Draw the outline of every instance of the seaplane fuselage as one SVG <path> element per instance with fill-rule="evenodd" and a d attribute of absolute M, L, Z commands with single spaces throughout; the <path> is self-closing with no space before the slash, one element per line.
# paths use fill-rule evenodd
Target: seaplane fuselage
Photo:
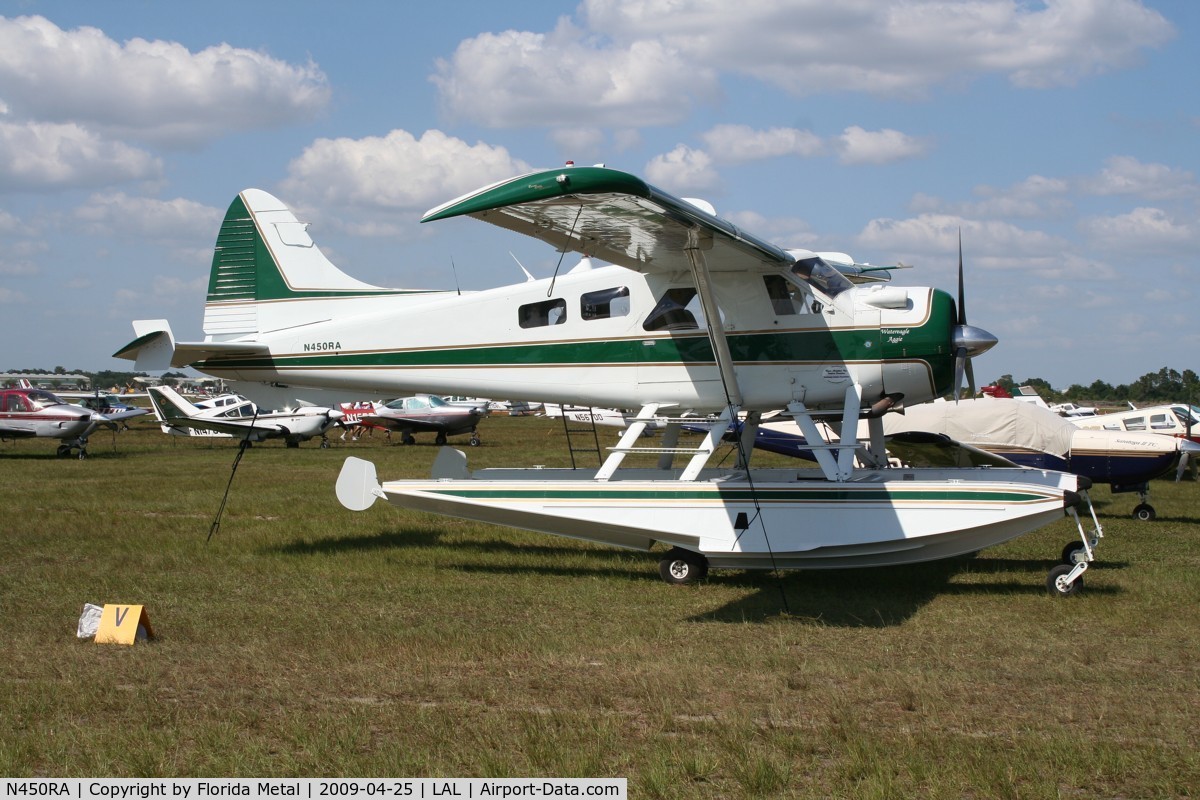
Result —
<path fill-rule="evenodd" d="M 692 276 L 645 275 L 616 265 L 469 294 L 443 292 L 291 299 L 251 304 L 210 299 L 205 321 L 254 313 L 260 327 L 255 340 L 266 352 L 216 355 L 193 366 L 220 378 L 396 395 L 418 391 L 626 407 L 634 397 L 684 409 L 713 410 L 729 404 L 701 309 L 687 301 Z M 832 298 L 789 282 L 789 296 L 772 298 L 770 286 L 780 286 L 787 276 L 713 272 L 713 284 L 745 408 L 772 409 L 799 400 L 811 408 L 842 405 L 848 383 L 861 385 L 864 402 L 895 394 L 916 403 L 948 392 L 953 376 L 952 330 L 955 321 L 954 300 L 941 290 L 874 285 L 850 287 Z M 298 327 L 288 321 L 301 316 L 311 321 Z"/>

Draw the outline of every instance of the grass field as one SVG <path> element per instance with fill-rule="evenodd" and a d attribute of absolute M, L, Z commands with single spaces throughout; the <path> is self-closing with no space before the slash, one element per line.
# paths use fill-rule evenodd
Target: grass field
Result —
<path fill-rule="evenodd" d="M 59 460 L 46 439 L 0 445 L 0 508 L 5 516 L 0 586 L 4 639 L 0 665 L 0 769 L 3 776 L 275 776 L 626 777 L 636 798 L 817 797 L 893 798 L 1190 797 L 1200 793 L 1200 485 L 1155 482 L 1156 522 L 1128 519 L 1137 496 L 1095 491 L 1106 536 L 1082 594 L 1061 600 L 1047 595 L 1044 578 L 1073 531 L 1066 520 L 966 561 L 890 569 L 770 574 L 715 572 L 699 586 L 667 587 L 650 556 L 490 526 L 400 511 L 383 504 L 356 515 L 339 507 L 332 489 L 344 455 L 376 460 L 382 479 L 426 475 L 437 448 L 392 446 L 377 440 L 288 450 L 276 442 L 252 448 L 241 462 L 220 530 L 206 542 L 236 452 L 233 444 L 179 440 L 145 424 L 126 433 L 94 436 L 87 461 Z M 481 428 L 484 445 L 467 451 L 472 467 L 567 463 L 560 428 L 541 418 L 491 418 Z M 77 641 L 75 624 L 83 603 L 144 603 L 159 638 L 130 648 Z"/>

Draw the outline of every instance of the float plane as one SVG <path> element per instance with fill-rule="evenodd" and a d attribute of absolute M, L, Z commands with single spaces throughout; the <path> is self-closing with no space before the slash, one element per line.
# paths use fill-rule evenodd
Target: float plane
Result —
<path fill-rule="evenodd" d="M 134 322 L 135 339 L 115 354 L 148 371 L 188 365 L 216 377 L 292 387 L 336 389 L 353 396 L 430 392 L 640 409 L 599 470 L 468 470 L 462 452 L 444 448 L 429 480 L 378 482 L 372 463 L 348 458 L 336 486 L 339 499 L 350 509 L 364 509 L 380 496 L 397 505 L 647 551 L 665 544 L 659 572 L 671 584 L 695 581 L 713 568 L 823 568 L 902 564 L 963 555 L 1009 540 L 1068 514 L 1075 516 L 1088 482 L 1071 474 L 1035 469 L 888 469 L 883 443 L 882 414 L 961 390 L 964 376 L 973 384 L 970 359 L 996 344 L 996 338 L 966 322 L 960 250 L 958 299 L 939 289 L 891 286 L 887 272 L 836 253 L 781 248 L 724 220 L 704 201 L 679 198 L 617 169 L 567 166 L 494 183 L 429 211 L 423 222 L 469 215 L 583 256 L 565 275 L 472 293 L 383 288 L 357 281 L 329 262 L 285 204 L 264 191 L 246 189 L 231 204 L 218 235 L 205 307 L 203 341 L 177 341 L 165 319 Z M 814 442 L 816 419 L 833 418 L 846 434 L 819 454 L 818 469 L 750 469 L 750 446 L 761 412 L 781 408 Z M 723 435 L 744 413 L 746 437 L 739 463 L 726 468 L 708 465 Z M 698 415 L 716 414 L 718 420 L 698 447 L 680 447 L 679 430 Z M 1085 563 L 1055 569 L 1048 583 L 1052 592 L 1068 595 L 1079 586 Z M 871 467 L 855 466 L 857 420 L 869 418 Z M 667 423 L 653 447 L 639 446 L 638 438 L 657 416 Z M 626 467 L 626 455 L 657 456 L 657 467 Z"/>

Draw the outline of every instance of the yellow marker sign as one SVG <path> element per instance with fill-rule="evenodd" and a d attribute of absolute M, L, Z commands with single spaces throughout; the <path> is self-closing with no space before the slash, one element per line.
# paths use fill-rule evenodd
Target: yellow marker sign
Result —
<path fill-rule="evenodd" d="M 144 629 L 145 638 L 153 638 L 154 634 L 147 613 L 142 605 L 121 605 L 105 604 L 102 610 L 100 621 L 94 641 L 98 643 L 111 643 L 133 645 L 138 637 L 139 627 Z"/>

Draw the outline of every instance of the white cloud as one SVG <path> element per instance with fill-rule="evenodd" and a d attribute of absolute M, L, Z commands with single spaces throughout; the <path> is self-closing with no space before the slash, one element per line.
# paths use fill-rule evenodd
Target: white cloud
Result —
<path fill-rule="evenodd" d="M 756 130 L 747 125 L 723 124 L 714 127 L 701 135 L 707 150 L 714 161 L 721 163 L 740 163 L 784 156 L 810 157 L 821 154 L 824 150 L 824 144 L 820 137 L 807 130 L 777 127 L 765 130 Z"/>
<path fill-rule="evenodd" d="M 1163 164 L 1141 162 L 1138 158 L 1127 156 L 1113 156 L 1106 160 L 1106 165 L 1097 177 L 1081 181 L 1081 187 L 1084 191 L 1100 196 L 1129 195 L 1153 200 L 1178 198 L 1195 195 L 1199 187 L 1192 172 L 1172 168 Z"/>
<path fill-rule="evenodd" d="M 481 143 L 472 145 L 436 130 L 426 131 L 419 140 L 407 131 L 396 129 L 384 137 L 318 139 L 288 166 L 289 177 L 282 184 L 289 197 L 317 204 L 336 214 L 343 205 L 368 210 L 391 210 L 400 209 L 422 211 L 457 194 L 473 190 L 490 181 L 504 179 L 530 170 L 529 165 L 511 156 L 505 148 Z M 395 228 L 377 229 L 370 220 L 359 220 L 368 227 L 361 233 L 394 232 Z"/>
<path fill-rule="evenodd" d="M 1162 209 L 1147 207 L 1139 207 L 1126 214 L 1106 217 L 1092 217 L 1080 221 L 1080 228 L 1087 238 L 1091 247 L 1133 256 L 1144 252 L 1159 253 L 1193 252 L 1200 243 L 1197 225 L 1179 222 Z"/>
<path fill-rule="evenodd" d="M 717 187 L 719 180 L 711 159 L 706 152 L 678 144 L 671 152 L 654 157 L 646 166 L 646 177 L 648 181 L 676 193 L 710 190 Z"/>
<path fill-rule="evenodd" d="M 439 59 L 432 80 L 439 89 L 442 108 L 453 118 L 471 119 L 496 128 L 558 126 L 565 120 L 592 125 L 619 126 L 660 125 L 680 121 L 696 101 L 714 98 L 718 89 L 713 69 L 689 61 L 651 36 L 608 48 L 562 19 L 554 31 L 547 34 L 509 30 L 499 33 L 485 33 L 462 42 L 449 60 Z"/>
<path fill-rule="evenodd" d="M 1020 87 L 1070 85 L 1082 78 L 1134 63 L 1144 48 L 1162 45 L 1176 33 L 1164 17 L 1135 0 L 1046 0 L 1045 5 L 1005 0 L 977 0 L 952 3 L 936 0 L 883 3 L 876 0 L 763 0 L 735 5 L 721 0 L 584 0 L 584 13 L 591 30 L 625 42 L 654 37 L 698 64 L 749 74 L 798 95 L 835 90 L 865 91 L 877 94 L 918 93 L 931 86 L 984 74 L 1003 74 Z"/>
<path fill-rule="evenodd" d="M 878 131 L 867 131 L 858 126 L 850 126 L 837 138 L 835 146 L 839 155 L 839 161 L 844 164 L 883 164 L 916 157 L 924 154 L 928 148 L 928 144 L 922 140 L 892 129 L 885 129 Z"/>
<path fill-rule="evenodd" d="M 6 257 L 0 257 L 0 276 L 13 277 L 31 277 L 41 273 L 37 265 L 27 260 L 16 260 Z"/>
<path fill-rule="evenodd" d="M 26 296 L 21 292 L 4 287 L 0 287 L 0 304 L 15 304 L 28 302 Z"/>
<path fill-rule="evenodd" d="M 155 179 L 162 175 L 162 160 L 144 151 L 119 142 L 105 139 L 75 124 L 29 123 L 24 124 L 0 122 L 0 185 L 8 190 L 44 189 L 97 186 L 124 181 Z"/>
<path fill-rule="evenodd" d="M 122 308 L 130 306 L 161 306 L 194 305 L 198 298 L 202 298 L 207 290 L 209 275 L 205 274 L 187 280 L 172 276 L 154 275 L 149 282 L 149 290 L 121 288 L 116 289 L 112 295 L 118 308 L 113 310 L 117 316 L 124 316 L 126 312 Z"/>
<path fill-rule="evenodd" d="M 600 128 L 590 127 L 563 127 L 552 129 L 549 133 L 550 138 L 561 153 L 580 164 L 594 161 L 604 149 L 605 138 L 604 133 Z"/>
<path fill-rule="evenodd" d="M 324 75 L 314 63 L 297 67 L 259 52 L 221 44 L 193 53 L 179 43 L 136 38 L 120 44 L 97 28 L 85 27 L 65 31 L 41 16 L 0 18 L 0 92 L 12 117 L 55 123 L 78 123 L 91 130 L 179 145 L 191 145 L 231 131 L 264 128 L 312 118 L 326 106 L 331 93 Z"/>
<path fill-rule="evenodd" d="M 95 194 L 82 206 L 75 210 L 75 217 L 83 222 L 90 233 L 141 236 L 166 240 L 176 240 L 200 237 L 215 237 L 223 217 L 223 211 L 186 199 L 161 200 L 142 197 L 131 197 L 123 193 Z"/>
<path fill-rule="evenodd" d="M 1004 189 L 983 185 L 978 186 L 972 191 L 980 200 L 952 203 L 943 201 L 939 198 L 919 193 L 915 195 L 909 205 L 910 210 L 916 213 L 940 212 L 975 218 L 997 217 L 1002 218 L 1040 219 L 1062 216 L 1072 208 L 1068 197 L 1071 187 L 1067 180 L 1034 175 L 1017 184 Z"/>
<path fill-rule="evenodd" d="M 956 215 L 925 213 L 913 218 L 899 220 L 883 218 L 870 221 L 857 237 L 858 245 L 882 252 L 886 258 L 944 271 L 957 267 L 959 232 L 963 243 L 964 263 L 969 271 L 973 269 L 1034 272 L 1043 280 L 1107 280 L 1116 277 L 1116 271 L 1108 264 L 1085 258 L 1075 253 L 1073 245 L 1066 240 L 1041 231 L 1027 230 L 1004 221 L 967 219 Z"/>

